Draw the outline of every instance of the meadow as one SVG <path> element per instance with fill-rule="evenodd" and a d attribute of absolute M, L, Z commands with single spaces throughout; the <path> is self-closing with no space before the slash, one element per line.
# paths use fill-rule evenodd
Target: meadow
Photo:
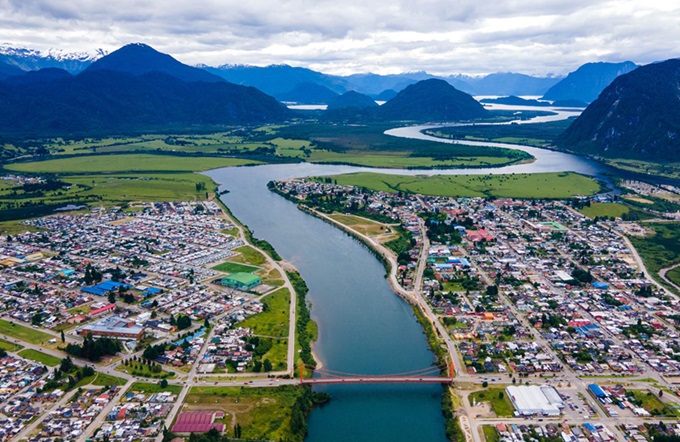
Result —
<path fill-rule="evenodd" d="M 644 225 L 654 230 L 655 234 L 647 237 L 641 237 L 631 236 L 629 239 L 640 255 L 649 273 L 661 282 L 657 272 L 663 268 L 668 267 L 680 262 L 680 223 L 648 223 Z M 669 272 L 669 279 L 675 282 L 677 281 L 673 278 L 678 276 L 678 272 Z"/>
<path fill-rule="evenodd" d="M 54 337 L 51 335 L 28 327 L 4 320 L 0 320 L 0 334 L 6 335 L 33 344 L 45 343 Z"/>
<path fill-rule="evenodd" d="M 186 396 L 185 403 L 188 411 L 224 411 L 225 417 L 220 421 L 227 426 L 227 434 L 233 434 L 233 429 L 237 423 L 242 429 L 242 438 L 250 440 L 296 440 L 291 429 L 291 417 L 295 403 L 302 392 L 302 388 L 290 386 L 282 386 L 269 388 L 215 387 L 193 387 Z"/>
<path fill-rule="evenodd" d="M 570 125 L 573 119 L 568 119 L 553 122 L 530 124 L 488 125 L 483 125 L 448 127 L 431 129 L 426 131 L 426 133 L 438 137 L 461 140 L 480 141 L 486 141 L 534 146 L 539 147 L 550 144 Z"/>
<path fill-rule="evenodd" d="M 578 174 L 569 172 L 559 173 L 495 175 L 460 175 L 406 176 L 379 174 L 367 172 L 339 175 L 331 177 L 337 184 L 357 186 L 379 191 L 416 193 L 420 194 L 453 197 L 541 198 L 550 199 L 568 198 L 577 195 L 590 195 L 599 191 L 601 187 L 594 179 Z"/>

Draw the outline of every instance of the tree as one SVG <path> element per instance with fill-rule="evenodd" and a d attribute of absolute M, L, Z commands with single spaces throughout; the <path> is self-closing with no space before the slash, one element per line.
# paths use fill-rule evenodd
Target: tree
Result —
<path fill-rule="evenodd" d="M 176 323 L 178 331 L 179 330 L 187 329 L 187 328 L 191 327 L 192 323 L 190 317 L 186 315 L 182 315 L 177 318 Z"/>
<path fill-rule="evenodd" d="M 166 379 L 162 379 L 159 383 L 160 388 L 164 389 L 168 387 L 168 381 Z"/>
<path fill-rule="evenodd" d="M 263 363 L 263 368 L 265 372 L 269 372 L 272 371 L 272 365 L 269 359 L 265 359 Z"/>
<path fill-rule="evenodd" d="M 62 342 L 65 342 L 65 335 L 63 330 L 61 330 L 61 338 Z"/>
<path fill-rule="evenodd" d="M 486 381 L 485 381 L 482 383 L 482 387 L 485 388 L 489 387 L 488 386 L 488 382 Z"/>
<path fill-rule="evenodd" d="M 116 301 L 116 297 L 114 292 L 109 292 L 108 296 L 108 300 L 110 304 L 114 304 Z"/>

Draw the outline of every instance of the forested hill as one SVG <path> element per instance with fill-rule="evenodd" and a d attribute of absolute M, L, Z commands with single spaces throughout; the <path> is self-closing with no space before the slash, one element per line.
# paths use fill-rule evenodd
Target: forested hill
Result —
<path fill-rule="evenodd" d="M 677 161 L 678 149 L 680 145 L 680 60 L 672 59 L 664 62 L 643 66 L 627 74 L 619 76 L 585 110 L 560 137 L 557 142 L 558 147 L 578 152 L 613 158 L 628 158 L 655 161 Z"/>

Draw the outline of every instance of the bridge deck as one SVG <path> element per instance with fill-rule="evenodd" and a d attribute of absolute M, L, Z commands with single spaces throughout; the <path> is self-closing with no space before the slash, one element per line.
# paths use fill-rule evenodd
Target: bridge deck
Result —
<path fill-rule="evenodd" d="M 419 378 L 409 377 L 363 377 L 359 378 L 355 377 L 350 377 L 346 378 L 318 378 L 300 379 L 300 384 L 371 384 L 394 383 L 401 383 L 405 384 L 412 383 L 424 383 L 447 384 L 453 382 L 453 378 L 439 377 L 423 377 Z"/>

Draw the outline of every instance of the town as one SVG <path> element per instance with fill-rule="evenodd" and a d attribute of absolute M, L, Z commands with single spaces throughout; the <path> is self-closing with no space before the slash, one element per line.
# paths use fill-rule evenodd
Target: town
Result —
<path fill-rule="evenodd" d="M 455 415 L 467 441 L 569 440 L 651 440 L 655 435 L 680 434 L 677 380 L 680 376 L 678 297 L 653 281 L 624 233 L 645 231 L 636 223 L 619 219 L 591 219 L 578 211 L 587 198 L 560 201 L 481 198 L 448 198 L 393 192 L 378 192 L 335 184 L 326 178 L 276 181 L 272 189 L 372 246 L 392 267 L 393 290 L 434 323 L 454 372 L 451 390 L 461 401 Z M 295 291 L 287 269 L 254 245 L 215 201 L 136 203 L 128 207 L 96 208 L 77 214 L 61 214 L 25 221 L 26 232 L 0 238 L 0 298 L 5 306 L 0 323 L 3 374 L 1 440 L 163 440 L 167 436 L 211 431 L 230 432 L 234 424 L 224 412 L 201 406 L 194 389 L 208 386 L 281 388 L 296 383 Z"/>
<path fill-rule="evenodd" d="M 653 281 L 624 233 L 638 233 L 646 228 L 620 219 L 593 220 L 574 209 L 590 203 L 590 198 L 554 201 L 472 198 L 446 198 L 390 192 L 380 192 L 335 184 L 331 178 L 315 178 L 275 182 L 275 190 L 318 216 L 336 223 L 385 254 L 396 256 L 396 281 L 409 299 L 436 321 L 453 356 L 457 389 L 465 409 L 468 440 L 478 440 L 481 429 L 489 440 L 522 440 L 524 436 L 549 440 L 646 440 L 655 434 L 676 434 L 680 404 L 676 382 L 680 373 L 677 319 L 679 306 L 677 296 Z M 643 184 L 626 183 L 647 192 L 661 192 Z M 606 201 L 609 197 L 596 196 L 592 202 Z M 481 384 L 486 390 L 471 391 Z M 542 424 L 558 417 L 557 423 Z"/>

